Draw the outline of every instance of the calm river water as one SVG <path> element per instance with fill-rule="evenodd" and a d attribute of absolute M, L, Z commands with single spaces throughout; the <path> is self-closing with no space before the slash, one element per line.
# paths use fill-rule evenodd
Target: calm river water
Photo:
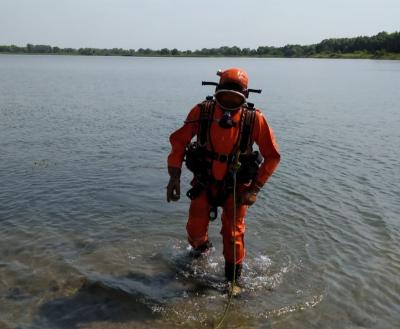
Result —
<path fill-rule="evenodd" d="M 233 302 L 224 328 L 272 328 L 276 329 L 337 328 L 400 328 L 400 61 L 284 59 L 207 59 L 33 56 L 0 55 L 0 328 L 40 329 L 81 328 L 210 328 L 217 323 L 227 302 L 223 272 L 222 242 L 219 233 L 219 219 L 210 225 L 210 235 L 215 247 L 208 257 L 193 261 L 188 256 L 185 228 L 188 198 L 167 205 L 165 200 L 166 158 L 169 151 L 168 134 L 181 125 L 191 107 L 213 91 L 210 87 L 200 87 L 201 80 L 216 81 L 215 70 L 232 66 L 244 67 L 250 75 L 252 88 L 263 88 L 262 95 L 252 95 L 251 100 L 263 110 L 275 132 L 283 156 L 280 167 L 262 191 L 257 204 L 248 212 L 246 238 L 248 252 L 244 268 L 244 293 Z M 185 170 L 182 185 L 186 192 L 190 175 Z"/>

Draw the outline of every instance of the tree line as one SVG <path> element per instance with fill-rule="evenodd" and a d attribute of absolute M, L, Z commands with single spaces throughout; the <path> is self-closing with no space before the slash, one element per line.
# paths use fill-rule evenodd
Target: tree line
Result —
<path fill-rule="evenodd" d="M 183 50 L 165 48 L 157 50 L 147 48 L 131 49 L 114 48 L 110 49 L 88 48 L 78 48 L 80 49 L 55 47 L 48 45 L 38 45 L 28 44 L 24 47 L 19 47 L 14 45 L 6 46 L 0 46 L 0 53 L 27 54 L 53 54 L 76 55 L 99 56 L 180 56 L 184 57 L 191 56 L 235 57 L 345 57 L 354 54 L 354 57 L 384 57 L 389 54 L 400 55 L 400 32 L 386 33 L 388 32 L 381 32 L 376 35 L 370 37 L 366 36 L 362 36 L 351 38 L 332 38 L 324 40 L 318 44 L 306 45 L 286 45 L 282 47 L 265 46 L 261 46 L 256 49 L 223 46 L 218 48 L 205 48 L 198 50 Z"/>

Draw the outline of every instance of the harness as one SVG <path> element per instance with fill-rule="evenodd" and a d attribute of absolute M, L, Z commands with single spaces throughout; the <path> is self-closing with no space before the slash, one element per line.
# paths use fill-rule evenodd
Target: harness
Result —
<path fill-rule="evenodd" d="M 239 122 L 239 132 L 237 140 L 230 154 L 222 154 L 215 152 L 212 142 L 211 135 L 211 126 L 214 119 L 215 101 L 211 95 L 206 100 L 199 104 L 200 112 L 197 136 L 197 140 L 188 145 L 185 154 L 185 160 L 187 168 L 194 173 L 194 178 L 192 182 L 192 188 L 187 192 L 187 196 L 193 200 L 205 189 L 211 206 L 210 213 L 210 219 L 213 220 L 217 217 L 217 207 L 223 205 L 228 197 L 233 191 L 233 172 L 232 167 L 236 159 L 237 154 L 240 154 L 238 162 L 243 163 L 237 173 L 237 179 L 238 183 L 249 183 L 254 179 L 263 160 L 259 152 L 252 152 L 252 146 L 253 142 L 252 135 L 256 114 L 254 104 L 250 103 L 245 104 L 242 110 Z M 228 171 L 223 180 L 217 181 L 212 174 L 212 166 L 213 160 L 228 164 Z M 210 185 L 214 185 L 217 190 L 217 194 L 213 195 L 211 191 Z"/>
<path fill-rule="evenodd" d="M 208 97 L 205 101 L 199 104 L 201 110 L 199 120 L 200 122 L 198 127 L 197 140 L 198 145 L 205 148 L 206 156 L 213 160 L 231 164 L 239 148 L 241 153 L 245 154 L 249 147 L 251 147 L 252 143 L 251 137 L 253 129 L 256 114 L 255 113 L 254 104 L 250 103 L 246 104 L 242 111 L 239 123 L 240 127 L 238 139 L 233 149 L 231 154 L 220 154 L 215 152 L 212 144 L 211 135 L 211 124 L 213 121 L 215 106 L 215 101 L 209 98 Z M 206 149 L 208 145 L 211 150 Z"/>

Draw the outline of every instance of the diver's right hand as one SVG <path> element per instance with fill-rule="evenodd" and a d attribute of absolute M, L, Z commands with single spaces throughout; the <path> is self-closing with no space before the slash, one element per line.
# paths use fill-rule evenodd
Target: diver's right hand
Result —
<path fill-rule="evenodd" d="M 170 176 L 170 178 L 169 182 L 167 186 L 167 202 L 174 201 L 178 201 L 180 198 L 180 181 L 181 169 L 179 168 L 172 167 L 168 167 L 168 172 Z"/>
<path fill-rule="evenodd" d="M 167 202 L 174 201 L 178 201 L 180 198 L 180 181 L 181 180 L 177 179 L 170 178 L 169 182 L 167 186 Z"/>

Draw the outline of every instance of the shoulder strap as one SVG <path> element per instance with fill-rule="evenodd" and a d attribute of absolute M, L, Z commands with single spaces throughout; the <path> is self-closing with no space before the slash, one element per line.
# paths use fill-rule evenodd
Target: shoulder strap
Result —
<path fill-rule="evenodd" d="M 254 107 L 246 107 L 245 110 L 245 114 L 242 133 L 241 137 L 240 146 L 239 145 L 241 154 L 246 153 L 247 149 L 251 146 L 253 142 L 252 139 L 252 133 L 254 125 L 256 114 Z"/>
<path fill-rule="evenodd" d="M 200 108 L 200 112 L 199 123 L 198 127 L 197 140 L 199 144 L 199 146 L 206 146 L 207 144 L 208 133 L 209 127 L 213 117 L 214 109 L 214 101 L 212 100 L 208 100 L 208 99 L 199 104 Z"/>

